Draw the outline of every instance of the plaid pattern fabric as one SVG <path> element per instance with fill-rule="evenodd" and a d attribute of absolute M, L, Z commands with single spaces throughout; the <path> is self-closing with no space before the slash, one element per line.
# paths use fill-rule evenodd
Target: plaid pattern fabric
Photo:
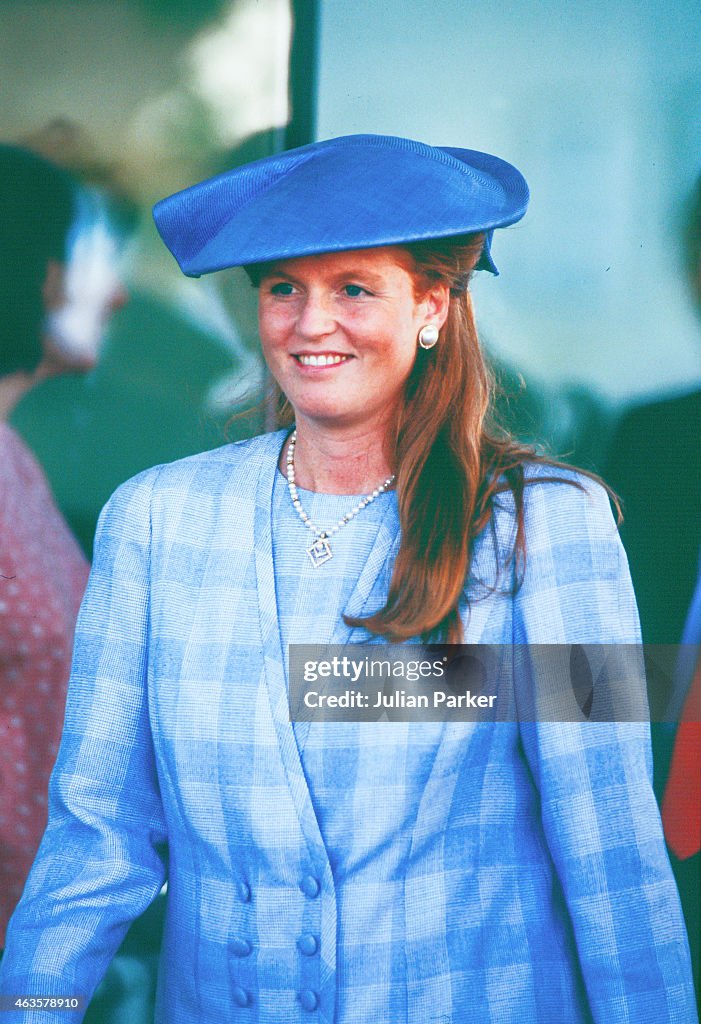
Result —
<path fill-rule="evenodd" d="M 289 718 L 272 554 L 271 504 L 281 433 L 149 471 L 120 488 L 103 514 L 95 562 L 79 624 L 64 736 L 50 791 L 50 822 L 21 904 L 11 922 L 1 978 L 3 993 L 90 994 L 129 924 L 168 880 L 169 891 L 157 1013 L 160 1024 L 238 1020 L 266 1024 L 310 1021 L 510 1024 L 514 1023 L 687 1024 L 696 1020 L 680 911 L 652 795 L 647 731 L 639 725 L 450 724 L 396 728 L 388 739 L 346 736 L 336 757 L 309 731 L 302 759 Z M 485 589 L 496 552 L 507 548 L 513 525 L 507 498 L 478 546 L 470 594 L 485 593 L 464 609 L 468 642 L 631 642 L 639 635 L 626 566 L 605 496 L 600 489 L 542 482 L 528 489 L 528 558 L 523 586 L 515 598 Z M 398 536 L 385 516 L 346 603 L 348 614 L 366 613 L 381 605 Z M 7 1013 L 8 1022 L 58 1022 L 64 1014 Z M 337 621 L 333 642 L 361 642 L 365 636 Z M 304 768 L 313 780 L 317 809 L 340 802 L 331 816 L 317 815 Z M 396 800 L 385 782 L 390 771 L 397 781 Z"/>

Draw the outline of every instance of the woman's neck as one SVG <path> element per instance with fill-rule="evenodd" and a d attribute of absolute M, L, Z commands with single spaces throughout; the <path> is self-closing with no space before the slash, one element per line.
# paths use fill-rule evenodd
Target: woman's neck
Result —
<path fill-rule="evenodd" d="M 369 493 L 396 471 L 388 456 L 386 439 L 375 431 L 365 430 L 361 427 L 353 431 L 336 432 L 323 430 L 300 422 L 297 426 L 297 437 L 294 454 L 295 481 L 299 487 L 323 493 L 336 494 L 352 494 Z M 282 449 L 280 464 L 281 471 L 285 473 L 289 440 Z"/>

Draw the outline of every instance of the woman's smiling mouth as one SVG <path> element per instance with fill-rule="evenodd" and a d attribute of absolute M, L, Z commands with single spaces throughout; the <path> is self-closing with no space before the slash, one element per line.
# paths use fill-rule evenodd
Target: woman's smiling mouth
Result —
<path fill-rule="evenodd" d="M 305 354 L 295 354 L 294 357 L 302 366 L 315 367 L 324 367 L 336 365 L 348 361 L 351 357 L 347 355 L 333 353 Z"/>

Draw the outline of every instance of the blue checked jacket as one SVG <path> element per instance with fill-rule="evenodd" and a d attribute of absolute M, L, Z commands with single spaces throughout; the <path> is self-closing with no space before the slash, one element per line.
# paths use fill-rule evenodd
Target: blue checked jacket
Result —
<path fill-rule="evenodd" d="M 288 713 L 284 655 L 279 636 L 271 537 L 271 493 L 283 434 L 278 432 L 145 472 L 117 490 L 101 517 L 94 567 L 80 616 L 63 740 L 50 788 L 50 821 L 22 900 L 11 922 L 2 972 L 3 994 L 91 995 L 129 925 L 168 881 L 167 913 L 158 987 L 158 1023 L 365 1024 L 345 1007 L 337 977 L 349 968 L 337 958 L 337 909 L 354 914 L 348 879 L 335 878 L 320 831 Z M 392 1006 L 392 986 L 402 986 L 402 1014 L 371 1024 L 585 1024 L 691 1024 L 696 1020 L 682 920 L 652 793 L 647 732 L 642 724 L 446 723 L 414 818 L 400 877 L 402 922 L 393 928 L 392 973 L 372 983 L 386 988 L 383 1005 Z M 586 493 L 566 484 L 540 483 L 527 488 L 527 562 L 523 586 L 514 598 L 501 588 L 463 606 L 467 642 L 609 643 L 638 641 L 637 615 L 622 549 L 603 490 L 585 480 Z M 382 606 L 397 539 L 396 532 L 382 527 L 345 610 L 355 616 Z M 475 551 L 475 576 L 485 575 L 513 538 L 513 513 L 505 497 Z M 66 1014 L 35 1010 L 2 1015 L 9 1022 L 65 1022 Z M 382 908 L 384 891 L 369 866 L 362 879 L 364 896 Z M 367 634 L 339 623 L 332 642 L 363 642 Z"/>

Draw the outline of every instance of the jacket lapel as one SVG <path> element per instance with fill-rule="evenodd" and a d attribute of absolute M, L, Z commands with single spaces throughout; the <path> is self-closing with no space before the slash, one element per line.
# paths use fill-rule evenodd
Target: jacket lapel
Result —
<path fill-rule="evenodd" d="M 286 655 L 282 648 L 274 574 L 272 540 L 272 521 L 273 489 L 280 452 L 288 431 L 282 430 L 270 435 L 268 443 L 261 452 L 257 486 L 254 528 L 255 563 L 265 682 L 283 766 L 300 826 L 310 849 L 315 847 L 317 852 L 316 865 L 329 887 L 333 888 L 333 878 L 301 762 L 298 745 L 289 715 L 287 684 L 288 665 Z"/>

